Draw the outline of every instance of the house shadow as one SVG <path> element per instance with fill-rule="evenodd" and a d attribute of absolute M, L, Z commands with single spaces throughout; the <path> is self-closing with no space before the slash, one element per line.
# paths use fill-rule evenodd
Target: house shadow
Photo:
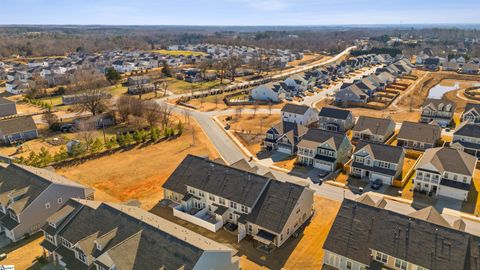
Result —
<path fill-rule="evenodd" d="M 268 253 L 256 248 L 255 242 L 251 236 L 247 236 L 238 243 L 237 232 L 230 232 L 222 228 L 218 232 L 213 232 L 194 224 L 174 216 L 173 213 L 173 209 L 160 201 L 149 212 L 175 223 L 176 224 L 217 242 L 228 246 L 236 251 L 235 256 L 241 257 L 245 257 L 256 264 L 269 269 L 282 269 L 290 256 L 293 252 L 298 244 L 304 236 L 304 229 L 311 222 L 311 218 L 295 233 L 296 237 L 292 235 L 281 247 L 273 249 L 272 251 Z"/>
<path fill-rule="evenodd" d="M 36 240 L 42 237 L 43 237 L 43 233 L 41 231 L 31 235 L 30 236 L 19 241 L 14 243 L 15 242 L 11 242 L 5 246 L 1 248 L 0 249 L 0 254 L 5 253 L 7 254 Z M 5 237 L 3 234 L 2 237 Z"/>

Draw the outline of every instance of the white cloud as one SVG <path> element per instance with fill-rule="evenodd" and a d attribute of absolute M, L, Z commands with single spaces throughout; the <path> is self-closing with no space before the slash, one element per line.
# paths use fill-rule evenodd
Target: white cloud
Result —
<path fill-rule="evenodd" d="M 276 11 L 285 10 L 289 5 L 288 1 L 284 0 L 234 0 L 235 2 L 243 4 L 248 7 L 256 10 L 263 11 Z"/>

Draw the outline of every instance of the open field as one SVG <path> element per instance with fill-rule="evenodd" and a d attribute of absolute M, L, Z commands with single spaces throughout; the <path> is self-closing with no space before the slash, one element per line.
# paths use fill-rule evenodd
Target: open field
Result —
<path fill-rule="evenodd" d="M 276 249 L 270 254 L 260 252 L 253 247 L 253 243 L 251 237 L 247 237 L 239 243 L 237 243 L 237 236 L 224 230 L 220 230 L 215 233 L 181 219 L 174 217 L 171 208 L 159 206 L 155 206 L 151 211 L 153 213 L 170 220 L 180 225 L 203 235 L 218 242 L 226 244 L 239 251 L 236 255 L 240 257 L 240 266 L 244 269 L 252 270 L 261 269 L 321 269 L 323 258 L 323 252 L 322 247 L 327 237 L 331 227 L 340 207 L 340 203 L 336 201 L 332 201 L 322 197 L 315 196 L 314 208 L 315 212 L 307 226 L 297 239 L 291 238 L 280 248 Z"/>
<path fill-rule="evenodd" d="M 166 80 L 170 83 L 169 84 L 168 90 L 178 94 L 185 93 L 189 93 L 193 90 L 194 91 L 208 90 L 209 89 L 214 88 L 220 85 L 220 80 L 216 80 L 204 82 L 191 83 L 183 80 L 179 80 L 174 78 L 169 78 Z"/>
<path fill-rule="evenodd" d="M 203 156 L 208 156 L 211 158 L 217 158 L 218 154 L 208 139 L 203 133 L 198 125 L 192 121 L 192 127 L 187 126 L 182 136 L 176 139 L 155 144 L 144 147 L 140 146 L 136 148 L 86 162 L 76 166 L 59 169 L 57 172 L 71 179 L 92 187 L 96 190 L 95 198 L 99 200 L 114 201 L 125 201 L 136 199 L 142 203 L 142 207 L 149 209 L 159 201 L 163 196 L 163 191 L 161 187 L 164 182 L 187 154 L 191 154 Z M 192 146 L 192 130 L 195 130 L 195 144 Z"/>
<path fill-rule="evenodd" d="M 224 97 L 235 92 L 229 92 L 231 93 L 226 93 L 215 95 L 213 95 L 198 99 L 192 99 L 187 103 L 196 107 L 200 111 L 206 112 L 210 111 L 219 110 L 234 109 L 238 107 L 252 109 L 256 106 L 252 105 L 234 106 L 227 106 L 223 101 Z M 279 109 L 283 107 L 286 103 L 277 103 L 279 104 L 263 105 L 258 105 L 255 107 L 266 109 L 270 108 L 273 109 Z M 237 91 L 241 93 L 241 90 Z"/>
<path fill-rule="evenodd" d="M 191 51 L 179 50 L 153 50 L 152 52 L 161 54 L 165 55 L 178 56 L 182 55 L 185 56 L 195 55 L 194 56 L 202 55 L 206 55 L 206 53 L 200 52 Z"/>

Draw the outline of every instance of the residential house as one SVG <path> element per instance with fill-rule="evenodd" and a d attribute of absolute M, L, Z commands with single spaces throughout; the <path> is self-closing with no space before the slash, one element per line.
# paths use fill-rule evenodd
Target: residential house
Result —
<path fill-rule="evenodd" d="M 348 110 L 339 109 L 331 107 L 322 107 L 319 113 L 319 128 L 325 130 L 330 131 L 341 132 L 345 132 L 351 129 L 354 125 L 354 121 L 353 114 Z"/>
<path fill-rule="evenodd" d="M 383 199 L 375 200 L 368 194 L 356 200 L 344 199 L 323 246 L 324 251 L 323 264 L 325 269 L 357 270 L 374 269 L 423 270 L 429 269 L 444 270 L 458 269 L 463 270 L 475 270 L 477 265 L 479 238 L 472 228 L 466 225 L 467 221 L 460 217 L 449 216 L 448 218 L 441 215 L 431 206 L 417 211 L 405 204 Z M 474 221 L 472 227 L 479 226 Z"/>
<path fill-rule="evenodd" d="M 480 66 L 479 64 L 471 63 L 464 63 L 460 70 L 460 73 L 469 74 L 478 74 L 480 70 Z"/>
<path fill-rule="evenodd" d="M 252 173 L 234 168 L 199 157 L 188 155 L 167 180 L 163 186 L 165 198 L 174 202 L 173 215 L 214 232 L 218 231 L 224 226 L 238 231 L 238 242 L 248 235 L 253 238 L 256 244 L 269 249 L 279 247 L 305 223 L 313 213 L 313 189 L 287 182 L 282 182 Z"/>
<path fill-rule="evenodd" d="M 441 127 L 434 123 L 430 124 L 419 123 L 404 121 L 401 127 L 397 136 L 397 146 L 418 150 L 423 150 L 434 147 L 437 145 L 441 138 Z"/>
<path fill-rule="evenodd" d="M 45 239 L 40 243 L 46 255 L 54 265 L 67 269 L 226 269 L 230 270 L 239 269 L 239 259 L 231 248 L 216 242 L 156 215 L 134 206 L 76 199 L 72 199 L 62 208 L 48 218 L 48 224 L 43 227 Z"/>
<path fill-rule="evenodd" d="M 447 71 L 451 71 L 458 72 L 460 68 L 460 66 L 458 62 L 447 62 L 443 64 L 443 70 Z"/>
<path fill-rule="evenodd" d="M 129 77 L 127 81 L 127 85 L 130 86 L 140 86 L 144 84 L 146 84 L 150 82 L 150 78 L 147 76 L 132 76 L 134 77 Z"/>
<path fill-rule="evenodd" d="M 394 134 L 396 125 L 394 121 L 390 118 L 378 118 L 366 116 L 360 116 L 357 121 L 352 131 L 352 140 L 358 140 L 382 143 L 386 141 Z"/>
<path fill-rule="evenodd" d="M 480 104 L 471 103 L 467 103 L 463 113 L 462 112 L 461 121 L 464 122 L 468 121 L 474 124 L 480 124 Z"/>
<path fill-rule="evenodd" d="M 347 161 L 352 151 L 352 145 L 345 134 L 317 129 L 310 129 L 302 138 L 298 145 L 298 149 L 297 153 L 299 162 L 307 166 L 311 166 L 329 172 L 335 171 L 341 163 Z"/>
<path fill-rule="evenodd" d="M 317 109 L 311 107 L 306 105 L 299 105 L 291 103 L 288 103 L 281 109 L 282 119 L 283 122 L 295 123 L 301 125 L 308 126 L 314 124 L 316 125 L 318 121 L 318 113 Z"/>
<path fill-rule="evenodd" d="M 32 117 L 30 116 L 25 116 L 21 117 L 18 117 L 7 119 L 0 120 L 0 142 L 6 144 L 10 144 L 21 141 L 26 141 L 38 137 L 38 133 L 36 125 Z"/>
<path fill-rule="evenodd" d="M 340 104 L 348 105 L 351 103 L 366 103 L 368 102 L 370 97 L 364 92 L 357 86 L 357 85 L 353 84 L 348 86 L 341 89 L 335 93 L 335 102 L 339 103 Z"/>
<path fill-rule="evenodd" d="M 15 115 L 17 114 L 16 103 L 13 101 L 0 97 L 0 117 L 10 116 Z"/>
<path fill-rule="evenodd" d="M 402 177 L 402 172 L 405 154 L 403 148 L 387 145 L 385 144 L 361 142 L 357 147 L 352 158 L 352 163 L 350 167 L 350 175 L 361 178 L 365 178 L 369 181 L 381 180 L 385 185 L 392 185 L 394 180 Z"/>
<path fill-rule="evenodd" d="M 458 149 L 472 155 L 478 158 L 480 157 L 480 127 L 477 125 L 467 121 L 462 123 L 455 131 L 451 145 L 452 148 Z"/>
<path fill-rule="evenodd" d="M 294 155 L 297 151 L 297 145 L 305 133 L 307 132 L 308 128 L 305 126 L 295 123 L 285 122 L 283 121 L 278 123 L 273 126 L 266 132 L 266 136 L 263 142 L 263 144 L 268 151 L 278 151 L 285 154 Z"/>
<path fill-rule="evenodd" d="M 285 90 L 282 86 L 282 84 L 272 82 L 270 83 L 260 85 L 253 89 L 251 94 L 253 99 L 255 100 L 270 101 L 277 103 L 281 102 L 286 98 L 287 90 Z"/>
<path fill-rule="evenodd" d="M 292 87 L 295 89 L 295 92 L 302 92 L 308 90 L 312 85 L 312 84 L 306 77 L 299 74 L 295 74 L 291 76 L 284 81 L 287 86 Z"/>
<path fill-rule="evenodd" d="M 476 167 L 477 159 L 476 157 L 455 148 L 440 147 L 438 148 L 427 149 L 418 162 L 415 168 L 416 172 L 414 180 L 414 190 L 420 192 L 452 198 L 459 200 L 466 201 L 472 183 L 472 179 Z"/>
<path fill-rule="evenodd" d="M 10 241 L 16 242 L 40 230 L 42 226 L 46 223 L 47 218 L 58 210 L 71 198 L 84 198 L 93 199 L 93 190 L 69 180 L 48 170 L 42 169 L 12 163 L 6 164 L 0 162 L 0 229 Z"/>
<path fill-rule="evenodd" d="M 437 57 L 432 57 L 424 60 L 424 67 L 429 70 L 436 71 L 438 70 L 441 65 L 441 59 Z"/>
<path fill-rule="evenodd" d="M 452 122 L 456 106 L 454 102 L 444 99 L 433 99 L 429 98 L 424 101 L 421 109 L 422 109 L 421 117 L 420 121 L 423 123 L 429 123 L 434 121 L 443 127 L 449 126 Z"/>

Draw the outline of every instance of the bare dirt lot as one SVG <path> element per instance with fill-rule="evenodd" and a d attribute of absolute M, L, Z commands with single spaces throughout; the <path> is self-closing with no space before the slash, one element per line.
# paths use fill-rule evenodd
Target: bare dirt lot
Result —
<path fill-rule="evenodd" d="M 96 190 L 95 196 L 97 200 L 116 201 L 125 201 L 136 199 L 142 203 L 142 207 L 148 209 L 157 203 L 163 197 L 162 184 L 174 170 L 187 154 L 191 154 L 205 156 L 212 158 L 217 158 L 218 154 L 213 146 L 197 124 L 192 121 L 192 127 L 187 127 L 183 135 L 176 139 L 155 144 L 144 147 L 140 147 L 108 156 L 86 162 L 77 166 L 63 168 L 57 171 L 59 173 L 71 179 L 92 187 Z M 192 128 L 195 132 L 195 145 L 192 145 Z"/>

